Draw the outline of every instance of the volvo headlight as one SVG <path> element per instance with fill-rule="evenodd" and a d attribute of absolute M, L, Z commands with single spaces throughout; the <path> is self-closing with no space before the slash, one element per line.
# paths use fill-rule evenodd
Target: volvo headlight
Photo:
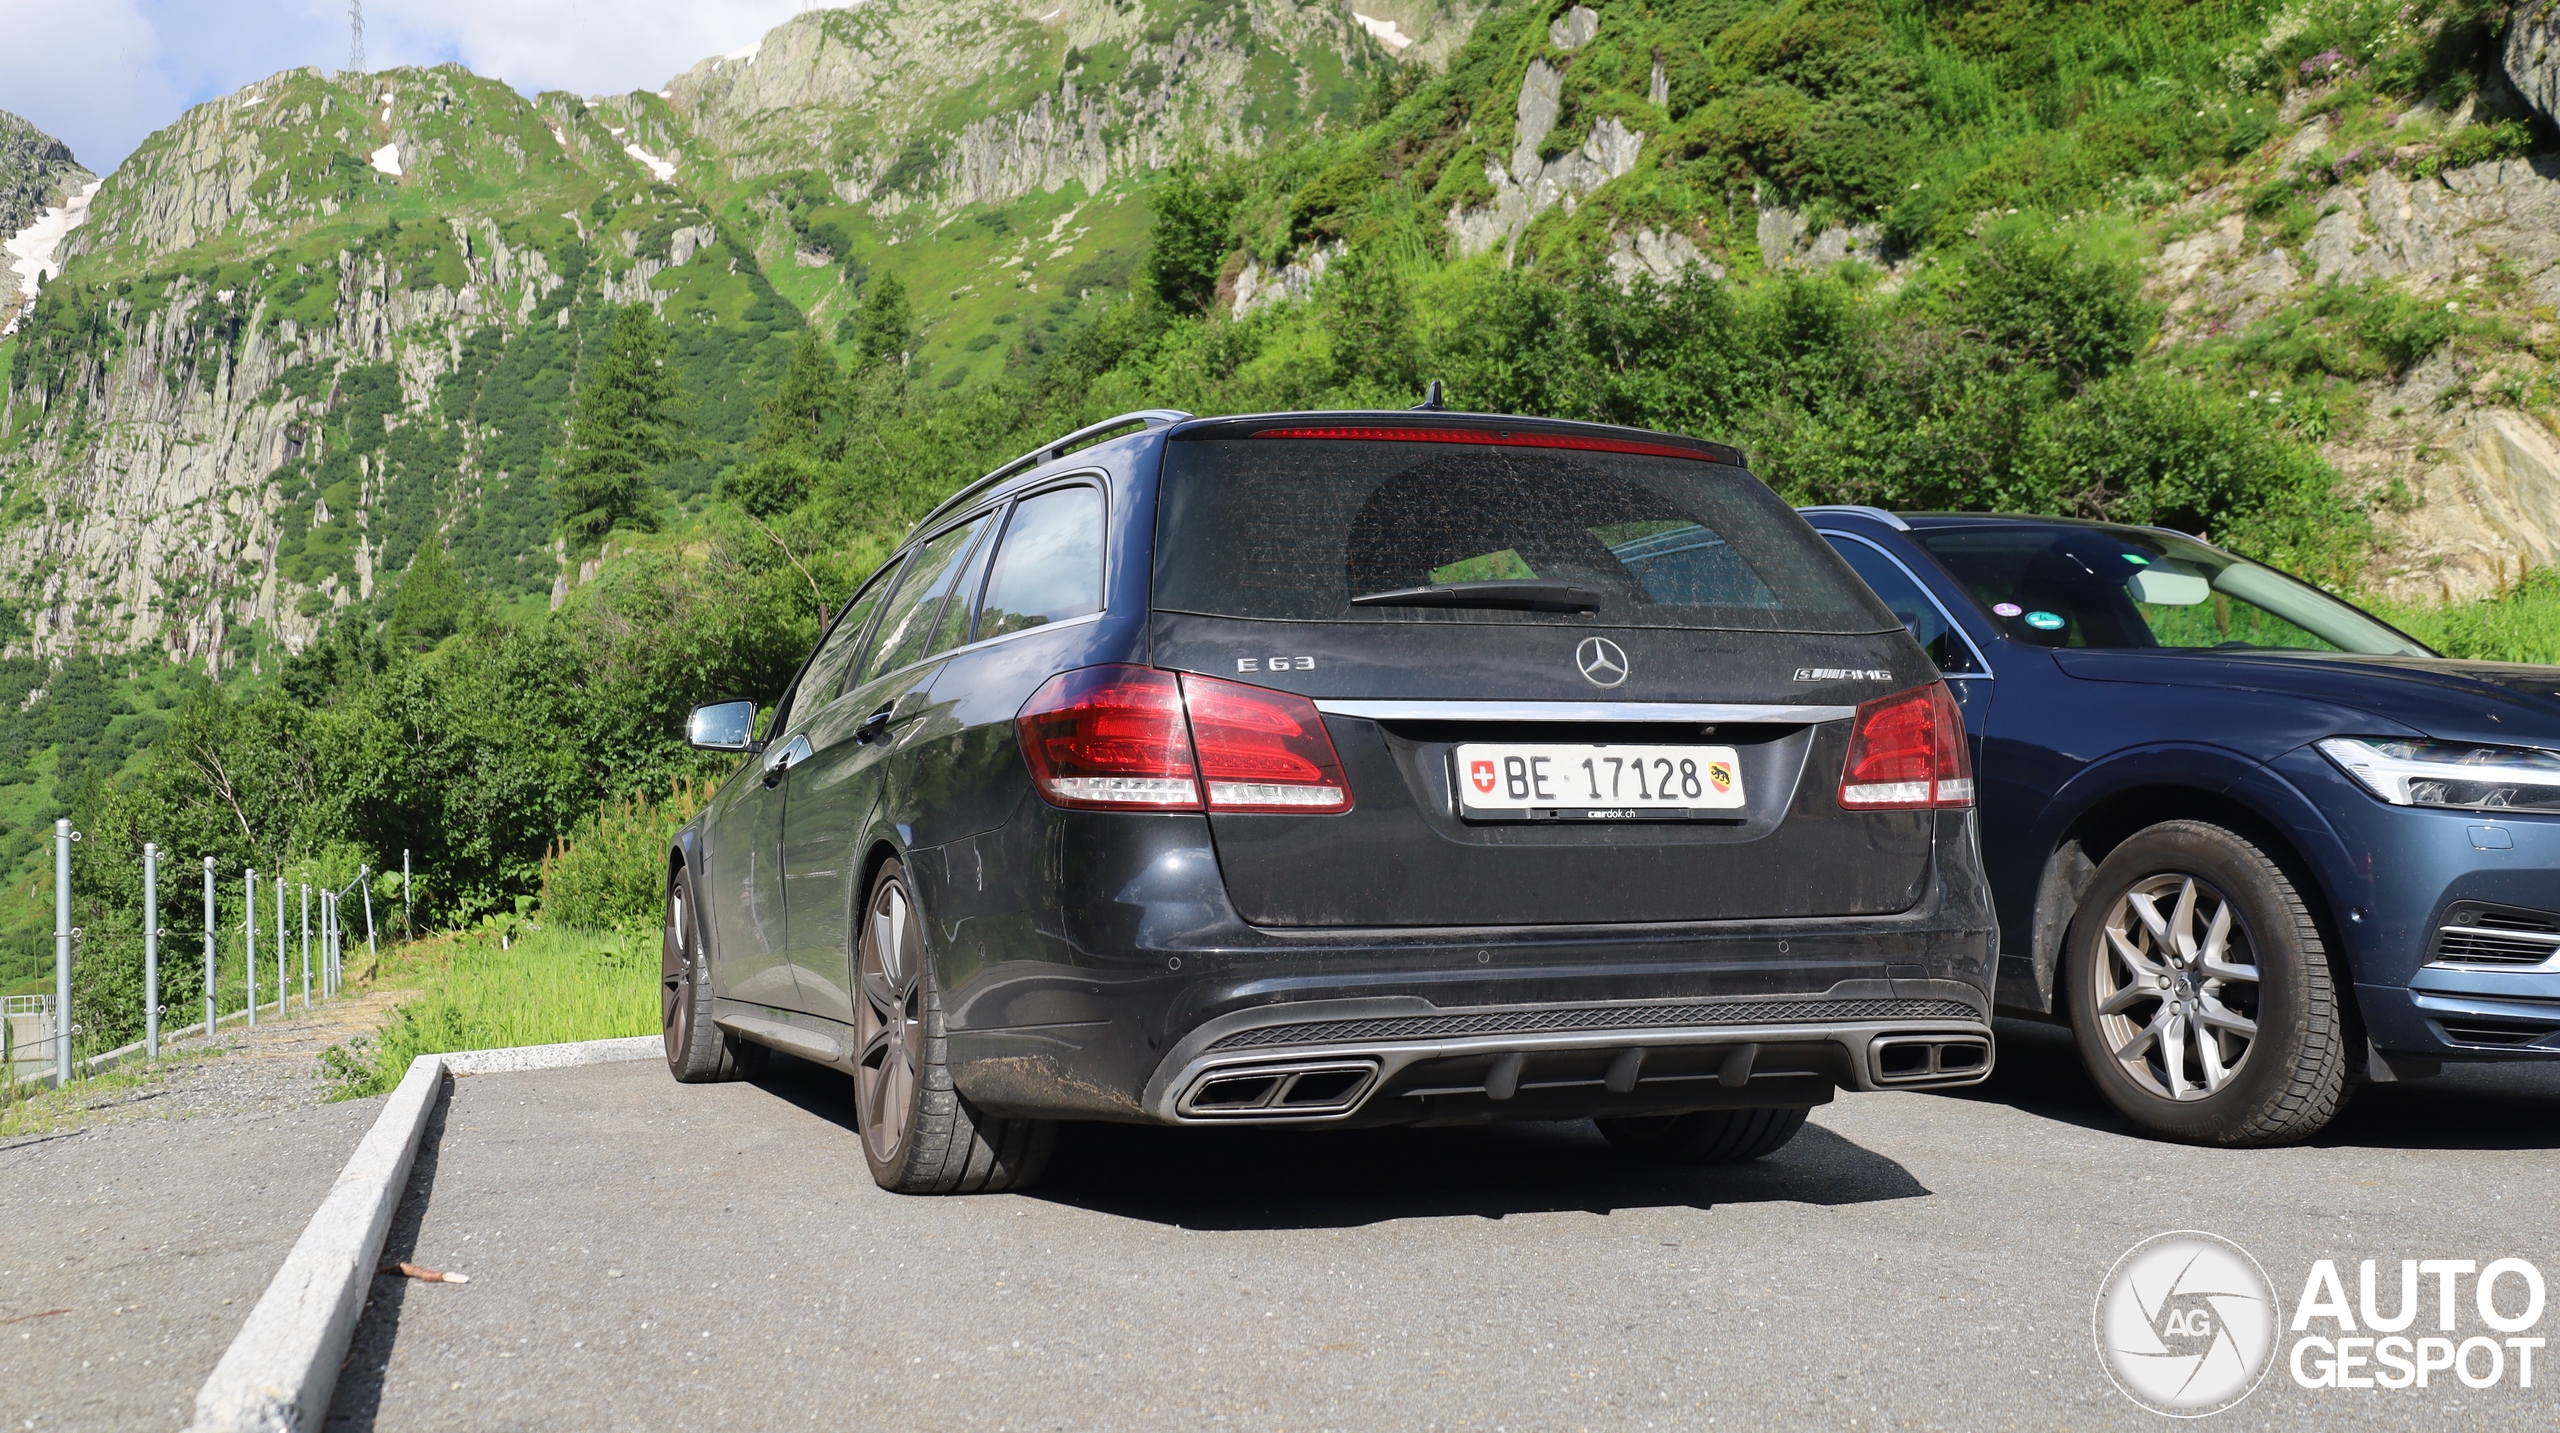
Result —
<path fill-rule="evenodd" d="M 2467 809 L 2560 812 L 2560 754 L 2537 749 L 2409 739 L 2337 737 L 2319 741 L 2318 748 L 2374 794 L 2396 805 Z"/>

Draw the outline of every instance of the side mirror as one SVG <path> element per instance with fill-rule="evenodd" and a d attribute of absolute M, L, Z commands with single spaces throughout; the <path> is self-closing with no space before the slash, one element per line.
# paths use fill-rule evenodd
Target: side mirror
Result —
<path fill-rule="evenodd" d="M 686 738 L 689 745 L 697 749 L 721 751 L 749 751 L 755 749 L 752 734 L 757 709 L 754 701 L 734 700 L 696 706 L 690 713 Z"/>

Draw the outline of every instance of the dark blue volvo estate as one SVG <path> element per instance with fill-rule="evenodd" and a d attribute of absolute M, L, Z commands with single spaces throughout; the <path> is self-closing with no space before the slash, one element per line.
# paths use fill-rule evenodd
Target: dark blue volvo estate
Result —
<path fill-rule="evenodd" d="M 2004 1012 L 2067 1019 L 2099 1088 L 2133 1121 L 2162 1135 L 2218 1144 L 2260 1144 L 2305 1138 L 2328 1122 L 2356 1081 L 2418 1078 L 2449 1060 L 2560 1059 L 2560 668 L 2448 660 L 2375 618 L 2294 579 L 2172 531 L 2057 520 L 1909 514 L 1833 506 L 1804 513 L 1903 620 L 1956 690 L 1979 771 L 1984 854 L 2001 919 L 1998 1003 Z"/>
<path fill-rule="evenodd" d="M 1210 419 L 1143 413 L 1086 430 L 1005 466 L 942 504 L 854 595 L 758 732 L 752 701 L 698 709 L 694 744 L 750 754 L 671 851 L 663 964 L 665 1055 L 678 1080 L 733 1079 L 777 1049 L 850 1075 L 866 1158 L 885 1188 L 926 1193 L 1019 1187 L 1038 1176 L 1060 1120 L 1378 1125 L 1588 1117 L 1632 1157 L 1687 1164 L 1765 1155 L 1836 1091 L 1973 1084 L 1989 1073 L 1994 936 L 1962 724 L 1950 686 L 1899 617 L 1726 447 L 1682 437 L 1542 420 L 1418 411 Z"/>

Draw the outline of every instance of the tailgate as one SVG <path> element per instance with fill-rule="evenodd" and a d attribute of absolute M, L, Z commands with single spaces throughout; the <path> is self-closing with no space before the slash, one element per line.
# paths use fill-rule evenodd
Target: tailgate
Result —
<path fill-rule="evenodd" d="M 1151 661 L 1157 666 L 1297 693 L 1316 702 L 1352 790 L 1347 813 L 1210 812 L 1223 879 L 1246 920 L 1280 926 L 1499 926 L 1867 915 L 1909 909 L 1929 878 L 1936 820 L 1930 811 L 1843 811 L 1836 796 L 1857 704 L 1937 680 L 1925 654 L 1833 550 L 1724 450 L 1622 430 L 1499 419 L 1353 416 L 1314 427 L 1301 420 L 1220 420 L 1177 431 L 1167 445 L 1157 509 Z"/>

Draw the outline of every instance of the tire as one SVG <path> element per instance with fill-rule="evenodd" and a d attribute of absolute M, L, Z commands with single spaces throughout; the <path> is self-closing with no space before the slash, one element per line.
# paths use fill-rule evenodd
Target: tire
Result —
<path fill-rule="evenodd" d="M 2351 1089 L 2352 1052 L 2360 1047 L 2351 1011 L 2341 1006 L 2326 944 L 2308 905 L 2277 864 L 2248 839 L 2216 825 L 2182 820 L 2151 826 L 2118 845 L 2098 868 L 2070 926 L 2065 953 L 2066 998 L 2082 1058 L 2107 1101 L 2136 1125 L 2155 1136 L 2199 1144 L 2238 1147 L 2280 1145 L 2306 1139 L 2330 1123 Z"/>
<path fill-rule="evenodd" d="M 901 864 L 892 860 L 877 874 L 866 902 L 858 942 L 856 1010 L 856 1122 L 866 1160 L 882 1189 L 910 1194 L 999 1192 L 1027 1188 L 1042 1175 L 1055 1147 L 1057 1122 L 995 1117 L 975 1108 L 955 1088 L 947 1067 L 947 1040 L 941 996 Z"/>
<path fill-rule="evenodd" d="M 680 1083 L 709 1083 L 744 1079 L 765 1067 L 766 1050 L 724 1032 L 712 1023 L 712 986 L 704 922 L 689 867 L 679 864 L 669 881 L 662 937 L 662 1035 L 667 1063 L 673 1077 Z"/>
<path fill-rule="evenodd" d="M 1806 1123 L 1809 1111 L 1803 1108 L 1701 1110 L 1680 1115 L 1596 1120 L 1601 1132 L 1619 1153 L 1645 1163 L 1669 1167 L 1686 1167 L 1743 1162 L 1768 1156 L 1789 1143 Z"/>

